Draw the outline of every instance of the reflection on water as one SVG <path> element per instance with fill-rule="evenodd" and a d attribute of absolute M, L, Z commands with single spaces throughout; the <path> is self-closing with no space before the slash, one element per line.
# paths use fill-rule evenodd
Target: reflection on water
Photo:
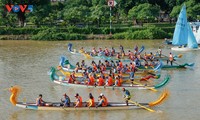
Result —
<path fill-rule="evenodd" d="M 132 110 L 108 111 L 42 111 L 38 111 L 26 110 L 12 106 L 9 102 L 10 93 L 4 89 L 9 87 L 12 85 L 18 85 L 22 87 L 22 92 L 19 97 L 19 102 L 26 98 L 27 102 L 34 102 L 38 94 L 43 94 L 43 99 L 47 101 L 59 101 L 63 94 L 66 93 L 70 96 L 72 101 L 75 100 L 74 96 L 77 92 L 82 96 L 84 101 L 88 100 L 88 95 L 91 91 L 97 101 L 97 99 L 100 93 L 104 93 L 108 98 L 109 101 L 119 101 L 124 102 L 122 96 L 122 91 L 119 89 L 113 90 L 109 89 L 81 88 L 69 87 L 57 85 L 51 82 L 49 77 L 47 74 L 51 66 L 57 67 L 61 55 L 66 55 L 73 65 L 78 61 L 85 59 L 87 64 L 90 64 L 92 60 L 87 60 L 82 56 L 78 57 L 67 52 L 67 45 L 69 41 L 54 42 L 40 41 L 0 41 L 0 89 L 0 114 L 3 120 L 16 120 L 39 119 L 46 120 L 50 119 L 54 120 L 58 119 L 95 120 L 100 120 L 109 119 L 113 120 L 120 119 L 124 120 L 141 119 L 148 119 L 153 120 L 157 119 L 161 120 L 178 119 L 191 119 L 190 115 L 194 119 L 198 119 L 198 108 L 200 107 L 199 100 L 200 98 L 199 93 L 200 87 L 199 75 L 200 67 L 199 63 L 200 59 L 199 51 L 178 53 L 173 51 L 174 54 L 183 54 L 182 58 L 177 60 L 176 62 L 181 64 L 186 62 L 190 63 L 195 62 L 195 65 L 193 69 L 173 70 L 168 70 L 162 71 L 162 79 L 166 73 L 171 75 L 171 82 L 166 86 L 170 92 L 170 96 L 166 102 L 160 106 L 154 108 L 154 109 L 164 111 L 160 113 L 151 113 L 142 109 Z M 140 47 L 145 44 L 145 52 L 155 52 L 159 46 L 162 46 L 163 52 L 166 56 L 170 51 L 169 46 L 164 46 L 161 41 L 155 40 L 157 41 L 145 40 L 141 41 L 131 40 L 133 41 L 125 40 L 118 40 L 114 41 L 108 40 L 93 40 L 89 41 L 70 41 L 73 45 L 73 49 L 79 49 L 83 46 L 85 50 L 90 50 L 94 47 L 115 47 L 117 52 L 119 49 L 119 45 L 122 44 L 126 51 L 132 50 L 136 44 Z M 146 90 L 129 90 L 133 95 L 133 100 L 140 102 L 149 102 L 158 98 L 162 90 L 161 88 L 158 93 Z M 154 80 L 150 81 L 154 83 Z"/>

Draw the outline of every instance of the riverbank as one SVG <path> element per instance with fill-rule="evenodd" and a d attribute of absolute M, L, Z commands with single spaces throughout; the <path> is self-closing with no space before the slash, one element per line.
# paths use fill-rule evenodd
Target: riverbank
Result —
<path fill-rule="evenodd" d="M 140 39 L 158 39 L 171 38 L 174 30 L 174 27 L 171 25 L 167 26 L 166 24 L 161 25 L 159 24 L 154 25 L 150 24 L 151 25 L 146 25 L 142 27 L 141 26 L 121 27 L 116 27 L 111 29 L 111 35 L 110 32 L 110 28 L 106 27 L 78 27 L 74 26 L 60 27 L 43 27 L 37 28 L 33 27 L 13 28 L 5 28 L 5 27 L 0 29 L 0 40 L 47 40 L 51 41 L 68 40 L 79 40 L 98 39 L 102 39 L 100 40 L 107 39 L 125 39 L 129 40 Z"/>

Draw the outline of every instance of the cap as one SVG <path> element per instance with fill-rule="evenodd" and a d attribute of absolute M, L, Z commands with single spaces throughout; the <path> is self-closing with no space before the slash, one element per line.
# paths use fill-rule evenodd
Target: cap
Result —
<path fill-rule="evenodd" d="M 101 93 L 100 96 L 103 96 L 105 94 Z"/>
<path fill-rule="evenodd" d="M 80 94 L 76 93 L 75 97 L 80 96 L 78 95 Z"/>

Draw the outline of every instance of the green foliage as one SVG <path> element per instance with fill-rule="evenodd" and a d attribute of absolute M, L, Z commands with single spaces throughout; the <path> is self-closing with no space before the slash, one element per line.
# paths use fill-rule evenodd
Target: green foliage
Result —
<path fill-rule="evenodd" d="M 188 21 L 194 21 L 198 19 L 198 15 L 200 15 L 200 3 L 196 0 L 189 0 L 184 3 L 185 5 L 186 3 L 186 7 L 187 13 Z M 177 16 L 178 16 L 183 5 L 184 4 L 179 4 L 176 6 L 174 6 L 172 12 L 170 14 L 171 17 L 177 18 Z"/>
<path fill-rule="evenodd" d="M 142 4 L 141 4 L 132 8 L 130 11 L 129 9 L 128 16 L 130 19 L 134 19 L 142 21 L 146 20 L 150 20 L 154 19 L 159 16 L 159 10 L 160 10 L 158 6 L 156 6 L 146 3 Z"/>
<path fill-rule="evenodd" d="M 87 13 L 89 10 L 90 9 L 85 6 L 78 6 L 80 7 L 75 7 L 67 9 L 64 10 L 64 15 L 63 13 L 64 19 L 65 20 L 66 20 L 70 22 L 70 23 L 74 23 L 75 24 L 79 22 L 85 22 L 85 21 L 87 14 Z"/>
<path fill-rule="evenodd" d="M 35 40 L 81 40 L 86 39 L 86 36 L 84 35 L 73 33 L 73 34 L 61 32 L 57 32 L 55 28 L 48 28 L 50 29 L 43 30 L 39 32 L 38 33 L 38 34 L 32 36 L 32 39 Z"/>
<path fill-rule="evenodd" d="M 171 35 L 164 31 L 160 28 L 153 26 L 148 26 L 147 28 L 143 30 L 139 30 L 132 32 L 130 31 L 122 33 L 118 33 L 113 35 L 113 38 L 118 39 L 162 39 L 167 37 L 171 37 Z"/>

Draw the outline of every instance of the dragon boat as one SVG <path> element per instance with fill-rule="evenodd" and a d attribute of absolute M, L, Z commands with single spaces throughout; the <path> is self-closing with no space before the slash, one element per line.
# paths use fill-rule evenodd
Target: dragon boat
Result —
<path fill-rule="evenodd" d="M 69 76 L 71 72 L 75 71 L 75 66 L 70 63 L 68 59 L 67 59 L 63 56 L 61 56 L 59 64 L 59 66 L 57 66 L 57 68 L 63 75 L 68 76 Z M 157 70 L 161 68 L 161 65 L 159 65 L 154 68 L 150 67 L 146 68 L 148 67 L 139 67 L 139 70 L 135 72 L 135 75 L 139 75 L 143 76 L 148 74 L 155 75 L 156 71 L 154 70 Z M 76 76 L 78 77 L 82 77 L 82 73 L 86 70 L 80 69 L 76 72 Z M 105 75 L 108 76 L 110 72 L 109 70 L 113 69 L 110 67 L 106 67 L 107 70 L 105 71 L 104 72 Z M 126 72 L 121 75 L 124 77 L 128 77 L 130 76 L 130 72 Z M 118 73 L 115 73 L 115 77 L 117 74 Z M 87 66 L 84 68 L 88 68 Z"/>
<path fill-rule="evenodd" d="M 108 106 L 104 107 L 83 107 L 88 103 L 84 102 L 83 103 L 82 107 L 78 107 L 74 108 L 74 104 L 75 103 L 71 102 L 70 107 L 63 107 L 63 104 L 60 102 L 47 102 L 46 101 L 45 106 L 37 106 L 34 102 L 30 103 L 22 102 L 18 102 L 18 97 L 20 89 L 18 86 L 14 86 L 9 89 L 11 93 L 10 100 L 10 101 L 14 106 L 19 107 L 25 109 L 33 110 L 50 111 L 88 111 L 113 110 L 125 110 L 136 109 L 141 108 L 147 110 L 151 112 L 157 112 L 151 108 L 154 107 L 164 102 L 169 95 L 169 94 L 168 90 L 164 90 L 158 99 L 154 101 L 145 103 L 139 103 L 129 100 L 129 104 L 128 107 L 125 103 L 121 102 L 110 102 L 109 101 Z M 97 104 L 96 101 L 95 104 Z"/>
<path fill-rule="evenodd" d="M 159 83 L 155 85 L 152 85 L 147 83 L 143 84 L 139 82 L 143 80 L 146 81 L 148 80 L 146 79 L 154 78 L 156 77 L 155 76 L 150 76 L 138 79 L 133 80 L 135 81 L 127 80 L 122 81 L 122 85 L 120 86 L 105 86 L 89 85 L 85 84 L 86 82 L 86 80 L 85 79 L 81 79 L 77 80 L 80 82 L 76 83 L 68 83 L 68 81 L 64 79 L 66 78 L 61 76 L 60 76 L 56 74 L 56 71 L 54 67 L 52 67 L 49 73 L 51 81 L 57 84 L 58 84 L 66 86 L 80 87 L 95 88 L 109 88 L 113 89 L 118 88 L 124 88 L 122 87 L 129 89 L 149 89 L 154 91 L 158 91 L 156 89 L 160 88 L 164 86 L 169 82 L 170 78 L 170 76 L 168 75 L 165 76 L 164 80 Z M 159 75 L 157 76 L 156 76 L 158 78 L 161 76 Z"/>
<path fill-rule="evenodd" d="M 116 58 L 116 55 L 121 52 L 116 52 L 116 54 L 115 54 L 111 56 L 112 55 L 107 56 L 103 53 L 105 52 L 100 52 L 96 55 L 91 55 L 90 53 L 92 52 L 81 50 L 78 51 L 75 49 L 72 50 L 72 43 L 69 43 L 68 46 L 68 51 L 73 54 L 78 55 L 82 55 L 86 57 L 87 58 L 101 59 L 110 60 L 120 60 L 125 62 L 129 62 L 130 60 L 127 55 L 122 56 L 122 54 L 120 58 L 121 59 Z M 145 48 L 143 45 L 138 51 L 137 54 L 141 54 Z"/>

